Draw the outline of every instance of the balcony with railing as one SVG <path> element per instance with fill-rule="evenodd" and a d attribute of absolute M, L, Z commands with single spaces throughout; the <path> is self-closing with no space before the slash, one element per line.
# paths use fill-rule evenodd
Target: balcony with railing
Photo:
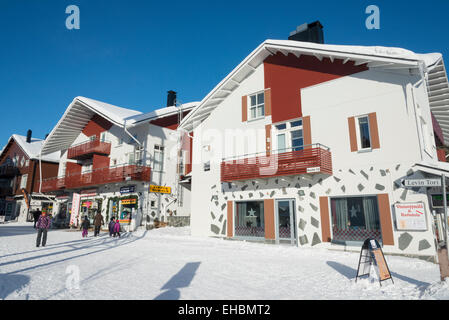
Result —
<path fill-rule="evenodd" d="M 63 177 L 58 177 L 42 180 L 42 192 L 50 192 L 62 189 L 75 189 L 112 183 L 117 183 L 127 181 L 150 181 L 151 175 L 151 168 L 146 166 L 132 165 L 122 165 L 120 166 L 108 167 L 96 169 L 87 172 L 74 174 L 68 174 Z"/>
<path fill-rule="evenodd" d="M 332 175 L 332 164 L 331 153 L 328 147 L 320 144 L 304 145 L 304 149 L 298 150 L 290 149 L 276 150 L 271 154 L 261 153 L 225 159 L 221 162 L 221 182 L 229 182 L 241 180 L 255 179 L 294 175 L 323 173 L 324 174 Z"/>
<path fill-rule="evenodd" d="M 109 155 L 111 151 L 111 143 L 97 139 L 78 144 L 73 146 L 68 149 L 67 158 L 70 159 L 81 160 L 85 159 L 90 158 L 95 154 L 102 155 Z"/>
<path fill-rule="evenodd" d="M 19 170 L 16 166 L 10 165 L 1 165 L 0 168 L 0 178 L 9 177 L 13 177 L 20 174 Z"/>

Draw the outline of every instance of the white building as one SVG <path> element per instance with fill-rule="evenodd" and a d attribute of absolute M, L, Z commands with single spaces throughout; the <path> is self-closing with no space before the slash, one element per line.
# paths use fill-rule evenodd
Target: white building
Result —
<path fill-rule="evenodd" d="M 386 253 L 419 256 L 431 259 L 437 257 L 433 213 L 441 212 L 441 204 L 431 201 L 431 192 L 441 194 L 441 189 L 405 188 L 401 183 L 403 179 L 434 177 L 449 173 L 449 165 L 438 160 L 445 160 L 445 152 L 438 149 L 449 141 L 448 108 L 448 82 L 441 54 L 418 54 L 398 48 L 327 45 L 288 40 L 266 40 L 249 55 L 201 101 L 199 105 L 182 121 L 179 129 L 193 135 L 193 149 L 191 229 L 193 235 L 219 237 L 318 247 L 340 250 L 359 250 L 364 239 L 373 238 L 378 239 Z M 404 206 L 413 211 L 411 215 L 400 216 Z M 416 214 L 415 210 L 424 210 L 423 214 Z"/>
<path fill-rule="evenodd" d="M 166 222 L 169 217 L 188 217 L 190 213 L 190 192 L 179 186 L 179 176 L 177 172 L 177 154 L 178 134 L 176 130 L 180 120 L 194 107 L 194 103 L 185 104 L 180 106 L 170 106 L 144 114 L 138 111 L 123 108 L 83 97 L 76 97 L 68 107 L 62 117 L 46 139 L 42 149 L 42 155 L 60 151 L 59 173 L 57 178 L 42 180 L 42 192 L 56 196 L 55 212 L 71 218 L 70 223 L 77 225 L 84 215 L 88 215 L 92 223 L 95 211 L 101 211 L 106 223 L 112 216 L 118 217 L 127 230 L 135 230 L 138 226 L 151 225 L 155 219 Z M 183 199 L 178 201 L 180 193 Z"/>

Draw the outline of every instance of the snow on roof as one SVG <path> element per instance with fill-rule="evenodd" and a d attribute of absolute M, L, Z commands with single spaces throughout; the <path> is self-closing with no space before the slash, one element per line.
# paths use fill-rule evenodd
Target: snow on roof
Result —
<path fill-rule="evenodd" d="M 161 108 L 150 112 L 133 116 L 125 120 L 128 122 L 135 125 L 144 121 L 147 121 L 156 118 L 161 118 L 172 115 L 172 114 L 176 114 L 180 111 L 187 111 L 192 109 L 201 102 L 189 102 L 191 103 L 186 103 L 179 106 L 173 106 Z"/>
<path fill-rule="evenodd" d="M 79 96 L 74 99 L 76 99 L 89 106 L 94 109 L 97 113 L 104 116 L 108 118 L 117 124 L 123 124 L 125 119 L 138 115 L 142 114 L 142 112 L 130 109 L 120 107 L 103 102 L 96 100 L 80 96 Z"/>
<path fill-rule="evenodd" d="M 35 138 L 31 138 L 31 143 L 26 142 L 26 136 L 22 136 L 17 134 L 13 134 L 9 139 L 8 144 L 13 138 L 22 149 L 26 153 L 30 159 L 38 159 L 41 150 L 44 142 L 44 140 Z M 59 162 L 60 157 L 59 152 L 55 152 L 41 157 L 43 161 L 54 162 Z M 0 152 L 3 152 L 4 148 L 3 150 Z"/>
<path fill-rule="evenodd" d="M 280 52 L 285 55 L 293 54 L 299 57 L 302 55 L 310 55 L 314 56 L 321 61 L 324 58 L 329 58 L 333 63 L 334 59 L 341 59 L 343 64 L 353 60 L 354 65 L 361 65 L 366 64 L 369 68 L 394 69 L 414 69 L 423 67 L 430 71 L 435 68 L 442 61 L 442 57 L 441 53 L 418 54 L 402 48 L 377 46 L 362 46 L 340 45 L 321 44 L 291 40 L 276 40 L 268 39 L 262 43 L 254 50 L 219 83 L 206 96 L 181 122 L 180 127 L 188 131 L 192 130 L 200 123 L 206 119 L 209 115 L 220 103 L 225 98 L 240 85 L 240 83 L 260 65 L 261 65 L 268 56 L 276 54 Z"/>

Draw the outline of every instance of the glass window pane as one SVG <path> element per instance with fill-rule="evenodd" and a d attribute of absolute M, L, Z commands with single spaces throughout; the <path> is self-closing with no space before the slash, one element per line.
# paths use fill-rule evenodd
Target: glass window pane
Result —
<path fill-rule="evenodd" d="M 278 130 L 282 130 L 286 129 L 286 124 L 285 123 L 283 124 L 276 125 L 276 129 Z"/>
<path fill-rule="evenodd" d="M 302 136 L 302 130 L 294 130 L 296 131 L 291 131 L 291 135 L 292 139 L 294 139 L 301 138 Z"/>
<path fill-rule="evenodd" d="M 264 93 L 261 93 L 257 95 L 257 104 L 263 104 L 264 102 Z"/>
<path fill-rule="evenodd" d="M 256 118 L 256 108 L 251 108 L 251 117 L 252 119 Z"/>
<path fill-rule="evenodd" d="M 238 202 L 236 206 L 235 219 L 235 236 L 252 237 L 258 237 L 263 238 L 265 237 L 264 220 L 264 201 L 249 201 L 247 202 Z"/>
<path fill-rule="evenodd" d="M 290 123 L 292 128 L 295 127 L 302 126 L 302 120 L 297 120 L 299 121 L 295 121 Z"/>
<path fill-rule="evenodd" d="M 256 96 L 254 95 L 252 96 L 250 96 L 251 106 L 255 106 L 256 104 Z"/>
<path fill-rule="evenodd" d="M 257 107 L 258 111 L 257 113 L 258 117 L 264 116 L 264 106 L 262 105 L 263 106 L 259 106 Z"/>
<path fill-rule="evenodd" d="M 360 138 L 361 146 L 362 149 L 366 148 L 370 148 L 371 146 L 370 142 L 369 127 L 368 117 L 363 117 L 358 119 L 359 123 Z"/>
<path fill-rule="evenodd" d="M 303 139 L 301 138 L 299 139 L 293 139 L 292 142 L 292 147 L 294 151 L 298 151 L 303 149 Z"/>
<path fill-rule="evenodd" d="M 285 151 L 286 146 L 285 135 L 286 134 L 281 134 L 277 135 L 277 148 L 279 152 Z"/>

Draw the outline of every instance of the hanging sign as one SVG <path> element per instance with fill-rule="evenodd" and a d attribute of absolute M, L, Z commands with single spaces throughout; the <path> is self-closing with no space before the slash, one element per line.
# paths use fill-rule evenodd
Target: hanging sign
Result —
<path fill-rule="evenodd" d="M 132 199 L 122 199 L 121 202 L 122 205 L 135 204 L 137 203 L 137 199 L 136 199 L 130 198 Z"/>
<path fill-rule="evenodd" d="M 416 203 L 397 203 L 394 205 L 395 209 L 397 228 L 399 230 L 422 231 L 427 231 L 427 223 L 424 204 L 425 203 L 419 202 Z"/>
<path fill-rule="evenodd" d="M 441 186 L 441 179 L 404 179 L 403 181 L 402 179 L 402 184 L 406 187 L 434 187 Z"/>
<path fill-rule="evenodd" d="M 360 277 L 370 274 L 371 266 L 374 265 L 377 274 L 379 278 L 379 282 L 381 285 L 381 282 L 390 279 L 394 283 L 382 250 L 379 243 L 376 239 L 366 239 L 363 244 L 360 255 L 358 268 L 356 277 L 356 281 Z"/>
<path fill-rule="evenodd" d="M 78 220 L 80 204 L 80 194 L 76 193 L 73 194 L 72 203 L 72 210 L 70 220 L 70 224 L 75 226 L 76 228 L 78 225 Z"/>
<path fill-rule="evenodd" d="M 97 189 L 88 189 L 90 190 L 85 190 L 81 191 L 80 196 L 83 197 L 92 197 L 97 195 Z"/>
<path fill-rule="evenodd" d="M 160 186 L 154 185 L 150 185 L 150 192 L 161 193 L 165 193 L 170 194 L 171 192 L 171 187 Z"/>
<path fill-rule="evenodd" d="M 124 186 L 126 187 L 122 187 L 120 188 L 120 192 L 121 194 L 134 193 L 135 191 L 135 186 Z"/>

